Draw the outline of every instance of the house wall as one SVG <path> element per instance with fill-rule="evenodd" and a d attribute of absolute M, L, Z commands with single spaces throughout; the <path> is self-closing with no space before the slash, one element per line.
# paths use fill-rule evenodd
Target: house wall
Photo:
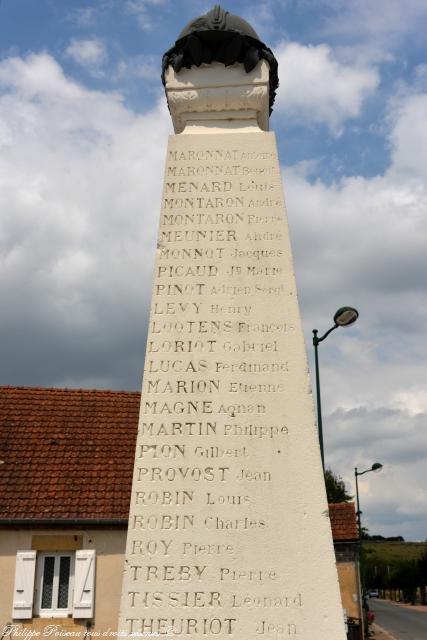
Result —
<path fill-rule="evenodd" d="M 357 565 L 353 560 L 352 562 L 338 562 L 337 567 L 343 608 L 345 609 L 348 617 L 360 619 L 361 615 L 360 611 L 359 596 L 359 585 Z"/>
<path fill-rule="evenodd" d="M 1 529 L 0 534 L 0 639 L 4 626 L 8 623 L 14 623 L 35 630 L 43 629 L 49 624 L 59 625 L 68 629 L 86 629 L 81 621 L 74 621 L 70 618 L 62 619 L 33 618 L 25 621 L 12 621 L 12 609 L 16 556 L 17 551 L 33 550 L 62 551 L 78 549 L 92 549 L 96 550 L 95 603 L 93 631 L 117 630 L 118 616 L 126 538 L 126 530 L 23 530 Z"/>

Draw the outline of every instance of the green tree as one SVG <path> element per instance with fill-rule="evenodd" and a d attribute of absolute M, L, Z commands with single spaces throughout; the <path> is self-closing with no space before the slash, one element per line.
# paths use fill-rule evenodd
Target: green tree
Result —
<path fill-rule="evenodd" d="M 369 534 L 369 530 L 367 527 L 363 526 L 361 528 L 361 536 L 362 540 L 369 540 L 371 539 L 371 535 Z"/>
<path fill-rule="evenodd" d="M 421 604 L 425 605 L 427 602 L 427 550 L 425 550 L 417 562 L 418 574 L 418 582 L 420 589 L 421 600 Z"/>
<path fill-rule="evenodd" d="M 418 569 L 417 562 L 413 560 L 401 560 L 395 564 L 391 577 L 392 586 L 403 591 L 403 597 L 405 602 L 410 602 L 411 604 L 415 604 L 416 598 L 416 591 L 418 584 Z"/>
<path fill-rule="evenodd" d="M 352 500 L 352 496 L 348 493 L 344 482 L 341 477 L 333 473 L 333 472 L 330 468 L 325 470 L 325 482 L 328 501 L 330 503 L 348 502 Z"/>

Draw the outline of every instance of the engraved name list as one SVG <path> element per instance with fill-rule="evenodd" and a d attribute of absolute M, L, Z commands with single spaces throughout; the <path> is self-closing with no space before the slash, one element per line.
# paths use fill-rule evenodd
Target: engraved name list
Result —
<path fill-rule="evenodd" d="M 295 355 L 288 345 L 295 331 L 295 287 L 292 275 L 279 167 L 273 139 L 268 134 L 218 135 L 209 146 L 204 136 L 175 136 L 169 142 L 146 358 L 128 537 L 126 586 L 128 632 L 178 636 L 297 637 L 305 593 L 294 580 L 289 583 L 289 568 L 274 559 L 278 534 L 286 545 L 286 485 L 292 463 L 292 438 L 296 426 L 286 411 L 288 394 L 294 385 Z M 247 611 L 256 612 L 248 623 Z"/>

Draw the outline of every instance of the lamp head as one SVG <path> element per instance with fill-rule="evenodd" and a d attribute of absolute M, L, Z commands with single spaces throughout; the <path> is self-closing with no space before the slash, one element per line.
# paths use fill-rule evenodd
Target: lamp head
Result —
<path fill-rule="evenodd" d="M 375 472 L 380 472 L 383 467 L 384 466 L 380 463 L 377 462 L 372 465 L 371 470 Z"/>
<path fill-rule="evenodd" d="M 338 309 L 334 315 L 334 319 L 335 325 L 340 326 L 348 326 L 354 323 L 358 319 L 359 315 L 358 311 L 354 308 L 346 306 Z"/>

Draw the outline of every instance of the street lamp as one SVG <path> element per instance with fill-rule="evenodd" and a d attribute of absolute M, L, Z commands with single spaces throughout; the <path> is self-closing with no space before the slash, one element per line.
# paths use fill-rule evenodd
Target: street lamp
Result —
<path fill-rule="evenodd" d="M 362 536 L 361 515 L 358 486 L 358 477 L 369 472 L 379 472 L 383 467 L 382 463 L 376 462 L 370 468 L 360 472 L 355 467 L 355 476 L 356 492 L 357 508 L 356 517 L 357 515 L 358 535 L 359 559 L 360 583 L 361 583 L 360 588 L 362 599 L 362 608 L 364 608 L 365 600 L 365 579 L 362 552 Z M 362 637 L 365 638 L 365 622 L 362 614 Z"/>
<path fill-rule="evenodd" d="M 372 467 L 364 471 L 360 472 L 355 467 L 355 479 L 356 489 L 357 511 L 356 513 L 357 517 L 358 530 L 359 538 L 359 542 L 361 546 L 362 537 L 361 516 L 360 504 L 359 500 L 358 481 L 358 477 L 365 474 L 369 472 L 379 472 L 384 466 L 380 463 L 377 462 L 372 465 Z"/>
<path fill-rule="evenodd" d="M 357 319 L 359 315 L 358 311 L 351 307 L 346 306 L 338 309 L 333 317 L 334 324 L 323 336 L 319 338 L 317 329 L 313 329 L 313 343 L 315 354 L 316 391 L 317 397 L 317 413 L 318 431 L 322 463 L 323 471 L 325 471 L 324 456 L 323 435 L 322 414 L 321 407 L 320 384 L 319 364 L 318 355 L 318 347 L 319 343 L 326 339 L 327 336 L 338 327 L 344 327 L 353 324 Z"/>

